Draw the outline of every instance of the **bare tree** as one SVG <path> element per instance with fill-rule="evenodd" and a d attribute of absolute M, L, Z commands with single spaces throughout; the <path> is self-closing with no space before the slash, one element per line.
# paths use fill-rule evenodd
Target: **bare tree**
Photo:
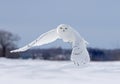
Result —
<path fill-rule="evenodd" d="M 18 36 L 13 34 L 10 32 L 4 30 L 0 30 L 0 44 L 1 52 L 2 56 L 1 54 L 2 57 L 6 57 L 6 51 L 12 49 L 14 49 L 16 46 L 16 42 L 17 40 L 18 42 L 19 38 Z"/>

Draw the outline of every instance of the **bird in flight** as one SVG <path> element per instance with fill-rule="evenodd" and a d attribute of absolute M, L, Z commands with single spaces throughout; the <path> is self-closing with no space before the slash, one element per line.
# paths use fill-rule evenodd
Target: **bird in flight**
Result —
<path fill-rule="evenodd" d="M 78 66 L 82 64 L 86 64 L 89 63 L 90 59 L 90 58 L 89 54 L 87 50 L 87 46 L 88 42 L 84 40 L 84 38 L 74 29 L 70 26 L 65 24 L 60 24 L 62 25 L 57 26 L 57 28 L 51 30 L 45 33 L 44 33 L 38 37 L 38 38 L 27 45 L 21 48 L 15 50 L 9 51 L 12 53 L 19 52 L 23 52 L 35 46 L 39 46 L 53 42 L 57 40 L 57 39 L 61 39 L 64 41 L 62 42 L 67 42 L 71 43 L 72 47 L 71 60 L 72 62 L 73 60 L 74 64 L 78 65 Z"/>

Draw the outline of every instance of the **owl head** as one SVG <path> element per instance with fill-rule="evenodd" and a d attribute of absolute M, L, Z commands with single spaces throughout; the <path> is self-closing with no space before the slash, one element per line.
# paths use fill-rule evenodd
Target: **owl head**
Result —
<path fill-rule="evenodd" d="M 64 24 L 60 24 L 57 28 L 57 32 L 63 34 L 61 33 L 66 33 L 71 31 L 71 27 L 68 25 Z"/>

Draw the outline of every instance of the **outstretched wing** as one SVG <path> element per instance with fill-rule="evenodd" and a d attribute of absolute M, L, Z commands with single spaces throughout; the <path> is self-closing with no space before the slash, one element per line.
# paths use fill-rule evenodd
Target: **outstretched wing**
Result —
<path fill-rule="evenodd" d="M 58 33 L 57 35 L 57 30 L 55 29 L 52 30 L 47 32 L 43 34 L 35 40 L 27 45 L 21 48 L 14 50 L 10 51 L 11 53 L 16 52 L 20 52 L 25 51 L 31 48 L 31 47 L 38 46 L 50 43 L 54 41 L 59 38 Z"/>
<path fill-rule="evenodd" d="M 84 39 L 80 40 L 82 41 L 75 41 L 73 44 L 73 48 L 71 56 L 71 60 L 77 65 L 79 66 L 80 65 L 88 63 L 90 61 L 90 57 L 86 47 L 86 43 Z"/>

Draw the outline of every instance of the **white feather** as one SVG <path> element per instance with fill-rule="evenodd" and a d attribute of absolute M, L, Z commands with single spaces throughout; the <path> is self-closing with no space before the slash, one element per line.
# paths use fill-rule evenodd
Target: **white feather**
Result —
<path fill-rule="evenodd" d="M 77 65 L 80 66 L 78 65 L 82 65 L 88 63 L 90 61 L 90 57 L 86 47 L 86 44 L 84 40 L 79 41 L 78 39 L 77 42 L 76 40 L 73 44 L 73 47 L 71 56 L 71 60 Z"/>
<path fill-rule="evenodd" d="M 42 34 L 41 36 L 29 44 L 21 48 L 14 50 L 10 51 L 11 53 L 16 52 L 22 52 L 27 50 L 31 48 L 31 47 L 38 46 L 50 43 L 58 39 L 59 38 L 63 40 L 64 42 L 68 42 L 72 43 L 72 47 L 73 47 L 71 56 L 71 60 L 77 65 L 85 64 L 89 62 L 90 60 L 89 54 L 86 47 L 88 43 L 88 42 L 83 39 L 85 38 L 82 38 L 80 34 L 75 30 L 71 27 L 68 25 L 62 24 L 57 27 L 57 28 L 47 32 L 47 33 Z"/>
<path fill-rule="evenodd" d="M 22 52 L 27 50 L 31 48 L 31 47 L 38 46 L 50 43 L 54 41 L 59 38 L 58 33 L 57 35 L 56 29 L 52 29 L 54 30 L 48 31 L 48 32 L 43 34 L 35 40 L 27 45 L 21 48 L 14 50 L 10 51 L 11 53 L 16 52 Z"/>

